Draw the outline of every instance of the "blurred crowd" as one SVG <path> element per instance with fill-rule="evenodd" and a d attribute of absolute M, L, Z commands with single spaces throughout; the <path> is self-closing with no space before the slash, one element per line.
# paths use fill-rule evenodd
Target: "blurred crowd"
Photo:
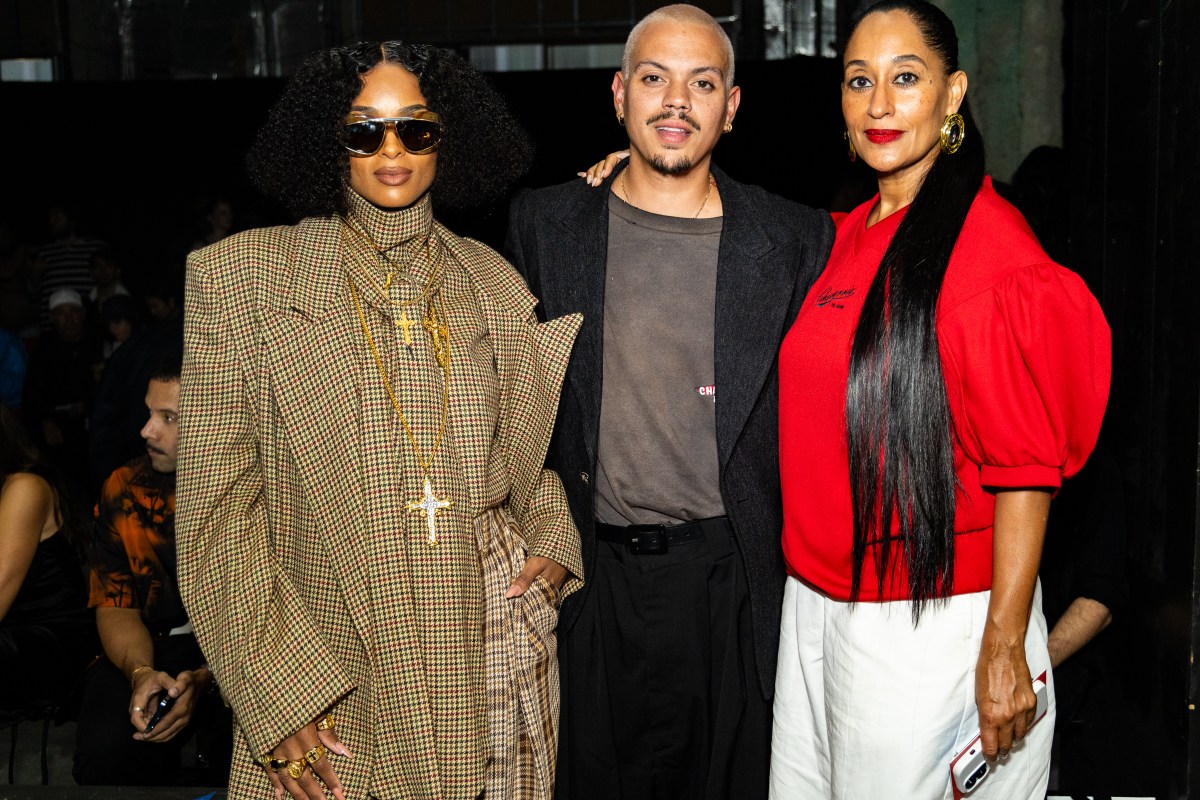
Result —
<path fill-rule="evenodd" d="M 44 457 L 60 474 L 73 501 L 88 511 L 102 482 L 115 469 L 143 449 L 138 434 L 143 422 L 144 371 L 168 352 L 181 350 L 184 260 L 127 270 L 121 244 L 106 242 L 79 228 L 72 212 L 61 204 L 46 209 L 48 241 L 24 241 L 9 221 L 0 218 L 0 404 L 17 413 Z M 216 242 L 233 231 L 233 212 L 229 201 L 219 198 L 197 202 L 204 210 L 195 225 L 193 250 Z"/>
<path fill-rule="evenodd" d="M 74 777 L 84 784 L 223 785 L 228 761 L 228 723 L 175 589 L 174 488 L 180 363 L 182 359 L 185 247 L 164 263 L 127 265 L 128 243 L 105 241 L 90 234 L 66 205 L 46 208 L 44 237 L 24 237 L 13 222 L 0 217 L 0 468 L 0 671 L 6 678 L 0 697 L 0 726 L 46 717 L 78 721 Z M 198 199 L 194 230 L 184 235 L 193 250 L 211 245 L 234 231 L 233 208 L 225 198 Z M 208 730 L 197 730 L 197 721 L 212 732 L 216 745 L 198 744 L 199 770 L 180 765 L 181 746 L 190 739 L 205 743 Z M 152 723 L 152 701 L 165 701 L 176 708 Z"/>

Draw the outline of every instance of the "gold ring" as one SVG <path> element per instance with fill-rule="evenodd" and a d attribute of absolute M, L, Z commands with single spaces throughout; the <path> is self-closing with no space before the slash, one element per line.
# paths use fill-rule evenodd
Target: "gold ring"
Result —
<path fill-rule="evenodd" d="M 266 769 L 270 769 L 277 771 L 285 762 L 275 759 L 272 753 L 268 752 L 259 756 L 256 760 L 260 765 Z"/>
<path fill-rule="evenodd" d="M 319 743 L 307 751 L 304 755 L 306 762 L 311 765 L 325 757 L 326 753 L 326 748 L 321 744 Z"/>
<path fill-rule="evenodd" d="M 145 711 L 145 708 L 140 706 L 135 706 L 131 709 L 136 713 L 140 713 Z"/>
<path fill-rule="evenodd" d="M 299 780 L 308 767 L 308 762 L 303 759 L 288 760 L 285 767 L 287 774 L 295 780 Z"/>
<path fill-rule="evenodd" d="M 327 714 L 316 723 L 316 728 L 321 731 L 333 729 L 335 724 L 334 718 L 331 714 Z"/>

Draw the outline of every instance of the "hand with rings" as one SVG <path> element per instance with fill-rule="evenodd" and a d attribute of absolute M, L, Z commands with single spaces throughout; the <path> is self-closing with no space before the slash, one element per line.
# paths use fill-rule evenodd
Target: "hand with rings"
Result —
<path fill-rule="evenodd" d="M 349 758 L 352 754 L 337 737 L 333 715 L 327 714 L 285 739 L 270 752 L 262 755 L 258 758 L 273 786 L 277 798 L 282 798 L 285 791 L 298 800 L 325 800 L 325 787 L 339 800 L 344 800 L 344 793 L 328 755 L 332 753 Z"/>
<path fill-rule="evenodd" d="M 175 675 L 157 670 L 148 664 L 134 670 L 131 680 L 132 688 L 129 704 L 129 720 L 133 729 L 132 738 L 139 741 L 160 743 L 170 740 L 186 728 L 212 684 L 212 673 L 205 667 L 182 671 Z M 173 706 L 150 733 L 144 732 L 155 710 L 149 707 L 156 704 L 158 694 L 165 689 L 174 700 Z"/>

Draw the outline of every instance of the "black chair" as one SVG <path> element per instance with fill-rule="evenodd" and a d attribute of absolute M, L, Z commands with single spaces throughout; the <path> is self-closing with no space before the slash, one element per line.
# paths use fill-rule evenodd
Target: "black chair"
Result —
<path fill-rule="evenodd" d="M 91 658 L 85 667 L 79 668 L 65 693 L 56 698 L 32 700 L 28 706 L 12 709 L 0 710 L 0 730 L 9 729 L 8 785 L 13 785 L 15 781 L 15 766 L 18 737 L 21 724 L 29 722 L 42 722 L 40 751 L 41 785 L 49 785 L 48 747 L 51 725 L 58 725 L 77 720 L 82 697 L 83 675 L 101 659 L 99 655 Z"/>
<path fill-rule="evenodd" d="M 10 736 L 8 774 L 8 784 L 12 785 L 15 781 L 15 770 L 16 754 L 19 729 L 22 723 L 40 721 L 42 725 L 41 747 L 40 751 L 41 785 L 49 785 L 48 754 L 48 741 L 51 724 L 59 719 L 60 705 L 54 701 L 38 702 L 27 708 L 0 712 L 0 729 L 7 728 Z"/>

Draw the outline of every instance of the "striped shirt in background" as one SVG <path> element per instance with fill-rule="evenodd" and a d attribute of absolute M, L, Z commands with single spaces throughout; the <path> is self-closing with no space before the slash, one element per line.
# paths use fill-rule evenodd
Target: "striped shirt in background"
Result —
<path fill-rule="evenodd" d="M 49 319 L 48 302 L 51 295 L 61 289 L 70 289 L 79 293 L 82 299 L 87 298 L 95 285 L 90 266 L 92 255 L 108 246 L 104 241 L 88 237 L 69 237 L 44 246 L 38 253 L 38 258 L 44 265 L 38 286 L 39 308 L 39 322 L 41 329 L 48 330 L 52 327 Z"/>

